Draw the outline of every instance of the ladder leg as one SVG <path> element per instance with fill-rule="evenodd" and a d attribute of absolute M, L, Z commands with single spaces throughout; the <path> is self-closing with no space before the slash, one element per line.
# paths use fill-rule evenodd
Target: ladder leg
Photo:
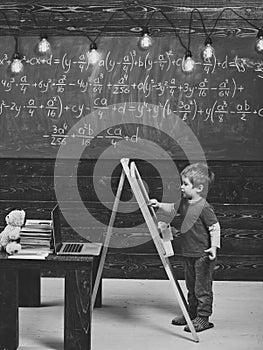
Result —
<path fill-rule="evenodd" d="M 113 206 L 112 212 L 107 230 L 104 243 L 103 242 L 103 247 L 99 264 L 93 288 L 91 305 L 92 309 L 93 310 L 95 303 L 98 290 L 103 270 L 110 241 L 113 229 L 113 227 L 118 207 L 122 190 L 123 188 L 124 183 L 125 175 L 124 171 L 122 171 L 117 191 L 115 199 Z"/>
<path fill-rule="evenodd" d="M 199 339 L 188 312 L 187 307 L 187 303 L 185 299 L 184 295 L 181 289 L 180 285 L 177 280 L 174 276 L 173 270 L 170 263 L 169 259 L 164 257 L 160 257 L 162 261 L 168 277 L 172 285 L 172 287 L 174 291 L 178 302 L 184 317 L 185 317 L 188 326 L 192 334 L 193 338 L 195 342 L 199 342 Z"/>

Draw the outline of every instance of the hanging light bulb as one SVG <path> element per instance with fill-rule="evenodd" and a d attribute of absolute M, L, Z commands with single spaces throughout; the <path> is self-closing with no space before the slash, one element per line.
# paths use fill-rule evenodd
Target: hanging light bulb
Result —
<path fill-rule="evenodd" d="M 19 53 L 18 39 L 19 38 L 15 37 L 15 52 L 12 58 L 12 60 L 10 66 L 11 73 L 16 74 L 22 73 L 24 68 L 21 57 Z"/>
<path fill-rule="evenodd" d="M 212 41 L 210 37 L 207 37 L 205 41 L 204 46 L 201 52 L 201 56 L 204 61 L 208 61 L 215 55 L 215 51 L 212 45 Z"/>
<path fill-rule="evenodd" d="M 51 54 L 51 45 L 47 39 L 47 37 L 45 36 L 43 36 L 37 45 L 37 53 L 44 56 L 50 56 Z"/>
<path fill-rule="evenodd" d="M 263 51 L 263 29 L 261 29 L 263 28 L 259 29 L 257 36 L 256 45 L 256 51 L 260 53 L 262 53 Z"/>
<path fill-rule="evenodd" d="M 100 60 L 101 56 L 99 52 L 97 50 L 97 46 L 95 42 L 92 42 L 90 45 L 88 55 L 88 59 L 89 63 L 93 65 L 97 63 Z"/>
<path fill-rule="evenodd" d="M 152 45 L 153 44 L 153 40 L 149 33 L 148 29 L 145 29 L 144 31 L 143 29 L 142 36 L 139 40 L 139 44 L 140 48 L 144 49 L 145 50 L 149 49 Z"/>
<path fill-rule="evenodd" d="M 192 72 L 195 66 L 195 62 L 192 58 L 192 54 L 190 50 L 187 50 L 184 57 L 182 61 L 182 70 L 187 73 L 188 73 Z"/>
<path fill-rule="evenodd" d="M 15 53 L 11 62 L 10 67 L 11 72 L 15 74 L 18 74 L 23 72 L 24 66 L 20 57 L 18 53 Z"/>
<path fill-rule="evenodd" d="M 24 67 L 22 62 L 20 58 L 18 57 L 14 57 L 11 63 L 11 67 L 10 68 L 12 73 L 18 74 L 22 72 Z"/>

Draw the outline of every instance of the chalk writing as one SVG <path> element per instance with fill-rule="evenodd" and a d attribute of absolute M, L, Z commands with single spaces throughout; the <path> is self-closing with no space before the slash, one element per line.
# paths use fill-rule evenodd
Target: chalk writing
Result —
<path fill-rule="evenodd" d="M 152 113 L 151 117 L 154 119 L 156 118 L 160 118 L 160 111 L 162 111 L 163 118 L 172 113 L 179 114 L 185 120 L 189 118 L 193 120 L 198 117 L 205 121 L 209 120 L 213 122 L 216 114 L 219 121 L 222 123 L 227 116 L 240 118 L 245 121 L 247 116 L 254 116 L 263 117 L 263 106 L 257 109 L 253 108 L 246 100 L 239 104 L 233 105 L 234 109 L 229 109 L 230 106 L 226 100 L 221 101 L 215 100 L 212 106 L 207 107 L 203 110 L 196 99 L 190 99 L 187 103 L 183 101 L 179 101 L 177 109 L 173 109 L 168 100 L 163 104 L 155 105 L 151 105 L 146 102 L 141 105 L 129 103 L 123 103 L 116 106 L 108 106 L 107 104 L 95 106 L 94 107 L 100 109 L 99 115 L 99 119 L 103 119 L 106 111 L 110 110 L 119 112 L 124 115 L 127 111 L 134 112 L 134 117 L 138 119 L 142 119 L 146 111 Z M 54 97 L 46 101 L 45 105 L 36 103 L 38 102 L 34 99 L 27 100 L 25 105 L 19 105 L 14 101 L 7 103 L 6 101 L 2 100 L 0 104 L 0 116 L 4 115 L 8 109 L 9 111 L 8 115 L 11 115 L 16 118 L 23 114 L 32 117 L 40 112 L 45 114 L 45 116 L 56 120 L 60 119 L 63 115 L 68 114 L 75 119 L 79 119 L 91 111 L 91 107 L 84 105 L 86 104 L 76 105 L 63 105 L 63 102 L 58 95 Z"/>
<path fill-rule="evenodd" d="M 139 68 L 143 69 L 149 72 L 157 68 L 163 71 L 169 72 L 171 70 L 175 67 L 182 67 L 182 57 L 178 57 L 178 53 L 171 50 L 159 54 L 157 60 L 151 58 L 149 53 L 143 56 L 139 54 L 136 50 L 132 50 L 122 57 L 115 59 L 115 54 L 111 51 L 107 52 L 104 59 L 101 59 L 98 66 L 106 70 L 105 72 L 109 73 L 118 68 L 127 73 L 135 70 Z M 217 71 L 231 69 L 235 70 L 240 73 L 244 73 L 247 69 L 251 69 L 257 73 L 263 71 L 263 65 L 262 61 L 254 62 L 244 57 L 240 57 L 236 54 L 233 58 L 226 54 L 221 60 L 215 56 L 206 62 L 196 61 L 196 65 L 200 66 L 202 70 L 208 74 L 211 73 L 216 73 Z M 87 53 L 79 55 L 76 60 L 72 59 L 68 53 L 64 53 L 61 59 L 52 55 L 48 58 L 30 57 L 24 56 L 22 61 L 32 67 L 39 66 L 60 66 L 65 74 L 69 73 L 77 67 L 80 72 L 87 71 L 93 67 L 89 62 Z M 7 53 L 2 53 L 0 57 L 0 66 L 9 66 L 12 57 L 8 57 Z"/>
<path fill-rule="evenodd" d="M 120 140 L 137 143 L 139 138 L 143 138 L 143 131 L 141 127 L 130 135 L 124 128 L 106 129 L 104 134 L 96 134 L 111 111 L 116 124 L 129 123 L 129 116 L 143 125 L 146 113 L 154 121 L 157 129 L 162 127 L 162 121 L 175 114 L 188 124 L 196 134 L 205 150 L 212 153 L 216 137 L 218 141 L 218 149 L 226 141 L 224 148 L 226 156 L 231 145 L 239 140 L 246 141 L 246 148 L 256 140 L 257 150 L 251 155 L 257 158 L 263 145 L 261 134 L 263 115 L 263 104 L 260 94 L 262 90 L 263 64 L 260 55 L 246 51 L 249 38 L 235 39 L 237 46 L 236 50 L 232 39 L 222 38 L 222 46 L 211 60 L 204 62 L 195 54 L 203 43 L 201 38 L 195 37 L 192 50 L 196 65 L 194 72 L 186 75 L 181 69 L 184 52 L 182 48 L 169 38 L 156 38 L 154 48 L 148 51 L 142 51 L 138 48 L 136 38 L 101 38 L 99 44 L 102 59 L 95 65 L 91 65 L 88 59 L 86 38 L 78 37 L 54 38 L 51 57 L 39 57 L 35 55 L 34 48 L 37 38 L 30 38 L 25 41 L 23 56 L 24 70 L 21 75 L 11 76 L 8 70 L 13 53 L 6 36 L 0 44 L 0 120 L 5 131 L 0 142 L 0 150 L 22 142 L 30 142 L 30 133 L 39 141 L 40 137 L 53 148 L 63 147 L 72 138 L 88 147 L 97 139 L 109 140 L 116 149 Z M 82 127 L 69 136 L 68 132 L 76 123 L 96 111 L 96 118 L 91 118 L 90 122 L 85 121 Z"/>
<path fill-rule="evenodd" d="M 97 134 L 96 131 L 91 124 L 84 123 L 82 127 L 78 127 L 75 133 L 68 135 L 67 133 L 68 125 L 64 124 L 62 128 L 59 128 L 55 125 L 53 125 L 53 131 L 51 135 L 44 134 L 43 137 L 51 137 L 51 146 L 62 146 L 67 144 L 67 138 L 79 139 L 83 146 L 90 146 L 92 140 L 97 139 L 101 140 L 103 139 L 110 140 L 110 141 L 114 148 L 116 148 L 119 141 L 122 140 L 133 143 L 137 143 L 139 138 L 139 127 L 136 128 L 136 132 L 132 135 L 127 135 L 125 130 L 121 127 L 113 127 L 107 128 L 103 134 Z"/>

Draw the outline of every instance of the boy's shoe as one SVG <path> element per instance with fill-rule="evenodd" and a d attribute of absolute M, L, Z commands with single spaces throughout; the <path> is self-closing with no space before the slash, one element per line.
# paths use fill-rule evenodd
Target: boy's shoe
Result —
<path fill-rule="evenodd" d="M 182 315 L 178 316 L 176 316 L 172 319 L 171 323 L 172 325 L 181 326 L 187 325 L 187 323 L 185 317 Z M 196 316 L 191 317 L 190 315 L 190 317 L 192 321 L 195 317 Z"/>
<path fill-rule="evenodd" d="M 196 332 L 200 332 L 210 328 L 213 328 L 214 326 L 214 324 L 208 321 L 208 318 L 197 316 L 192 322 Z M 187 324 L 184 328 L 184 331 L 189 332 L 191 332 L 189 327 Z"/>

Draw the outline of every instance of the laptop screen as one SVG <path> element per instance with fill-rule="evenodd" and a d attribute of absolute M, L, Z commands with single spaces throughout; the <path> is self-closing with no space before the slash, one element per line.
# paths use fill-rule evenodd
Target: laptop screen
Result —
<path fill-rule="evenodd" d="M 58 249 L 62 242 L 61 226 L 60 219 L 60 210 L 58 205 L 56 205 L 53 209 L 51 213 L 52 227 L 53 225 L 52 235 L 52 239 L 53 243 L 54 253 L 57 253 L 57 247 Z"/>

